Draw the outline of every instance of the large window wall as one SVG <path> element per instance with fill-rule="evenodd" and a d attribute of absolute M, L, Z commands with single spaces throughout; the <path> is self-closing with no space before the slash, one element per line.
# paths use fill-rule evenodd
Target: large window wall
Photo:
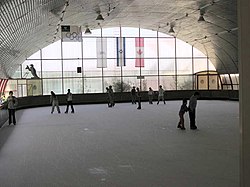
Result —
<path fill-rule="evenodd" d="M 115 92 L 126 91 L 130 91 L 132 86 L 140 87 L 144 91 L 151 87 L 155 90 L 158 90 L 158 85 L 162 85 L 164 89 L 171 90 L 184 90 L 197 89 L 195 79 L 195 73 L 202 71 L 215 71 L 214 67 L 207 57 L 199 51 L 188 44 L 177 39 L 177 38 L 154 31 L 137 28 L 112 28 L 93 30 L 91 35 L 83 35 L 82 42 L 66 42 L 58 41 L 40 50 L 25 60 L 10 82 L 17 91 L 17 95 L 33 95 L 37 94 L 48 95 L 52 89 L 58 94 L 62 94 L 66 93 L 69 87 L 73 93 L 100 93 L 105 92 L 105 86 L 113 85 Z M 19 92 L 25 88 L 18 83 L 22 81 L 22 85 L 29 84 L 26 82 L 32 80 L 32 74 L 25 68 L 33 64 L 40 79 L 29 83 L 32 91 Z M 138 37 L 140 42 L 138 48 Z M 12 85 L 9 85 L 10 90 Z M 41 90 L 38 93 L 37 89 Z"/>

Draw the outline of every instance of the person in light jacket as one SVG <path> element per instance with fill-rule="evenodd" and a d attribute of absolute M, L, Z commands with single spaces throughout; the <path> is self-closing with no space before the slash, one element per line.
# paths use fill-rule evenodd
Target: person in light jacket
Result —
<path fill-rule="evenodd" d="M 10 90 L 9 95 L 7 99 L 7 105 L 9 116 L 9 125 L 11 125 L 13 119 L 13 124 L 16 125 L 16 121 L 15 114 L 16 106 L 18 105 L 18 101 L 16 97 L 14 96 L 13 95 L 13 91 L 11 91 Z"/>
<path fill-rule="evenodd" d="M 165 104 L 166 104 L 165 100 L 164 95 L 165 90 L 162 88 L 162 85 L 159 85 L 158 95 L 158 99 L 157 106 L 159 103 L 161 99 L 164 103 Z"/>
<path fill-rule="evenodd" d="M 73 96 L 71 92 L 70 93 L 70 89 L 68 89 L 68 91 L 66 95 L 67 99 L 66 98 L 67 104 L 65 113 L 68 113 L 69 105 L 71 106 L 71 113 L 74 113 L 73 100 Z"/>
<path fill-rule="evenodd" d="M 149 87 L 148 96 L 149 100 L 149 104 L 153 104 L 153 100 L 154 92 L 151 87 Z"/>
<path fill-rule="evenodd" d="M 51 115 L 52 114 L 53 114 L 55 106 L 56 106 L 58 113 L 60 113 L 59 103 L 58 99 L 56 95 L 53 91 L 51 91 L 50 102 L 52 105 Z"/>

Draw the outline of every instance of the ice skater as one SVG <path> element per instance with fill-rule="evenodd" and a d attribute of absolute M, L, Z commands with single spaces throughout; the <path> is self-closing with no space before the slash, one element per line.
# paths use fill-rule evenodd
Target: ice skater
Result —
<path fill-rule="evenodd" d="M 189 111 L 188 110 L 187 103 L 187 99 L 183 99 L 181 107 L 179 111 L 179 119 L 180 117 L 179 122 L 177 128 L 179 128 L 183 130 L 185 130 L 184 121 L 184 116 L 185 112 Z"/>
<path fill-rule="evenodd" d="M 141 109 L 141 95 L 139 87 L 137 87 L 136 90 L 137 92 L 136 93 L 138 105 L 137 109 Z"/>
<path fill-rule="evenodd" d="M 199 92 L 195 92 L 190 98 L 189 103 L 189 108 L 188 106 L 189 111 L 190 125 L 190 129 L 194 130 L 198 128 L 197 127 L 195 123 L 196 123 L 196 112 L 197 100 L 200 95 L 200 93 Z"/>
<path fill-rule="evenodd" d="M 71 92 L 70 93 L 70 89 L 68 89 L 68 91 L 66 95 L 67 99 L 66 98 L 67 104 L 67 105 L 65 113 L 68 113 L 69 105 L 71 106 L 71 113 L 74 113 L 73 100 L 73 96 Z"/>
<path fill-rule="evenodd" d="M 14 96 L 13 95 L 13 91 L 11 91 L 10 90 L 9 95 L 7 99 L 7 104 L 9 116 L 9 125 L 11 125 L 12 121 L 14 125 L 16 125 L 16 121 L 15 114 L 16 106 L 18 105 L 18 101 L 16 97 Z"/>
<path fill-rule="evenodd" d="M 56 95 L 53 91 L 51 91 L 50 102 L 52 105 L 51 115 L 52 114 L 53 114 L 55 106 L 56 106 L 58 113 L 60 113 L 59 103 L 58 99 Z"/>
<path fill-rule="evenodd" d="M 158 99 L 157 106 L 159 103 L 161 99 L 164 103 L 165 104 L 166 104 L 164 96 L 164 92 L 165 92 L 163 88 L 162 89 L 162 85 L 159 85 L 158 95 Z"/>

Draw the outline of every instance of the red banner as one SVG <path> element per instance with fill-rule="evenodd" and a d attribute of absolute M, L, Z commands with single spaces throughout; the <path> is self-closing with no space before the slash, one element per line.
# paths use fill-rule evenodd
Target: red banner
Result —
<path fill-rule="evenodd" d="M 5 90 L 8 80 L 9 79 L 0 79 L 0 93 L 3 93 Z"/>
<path fill-rule="evenodd" d="M 136 56 L 135 63 L 135 67 L 144 67 L 144 38 L 135 38 L 135 42 Z"/>

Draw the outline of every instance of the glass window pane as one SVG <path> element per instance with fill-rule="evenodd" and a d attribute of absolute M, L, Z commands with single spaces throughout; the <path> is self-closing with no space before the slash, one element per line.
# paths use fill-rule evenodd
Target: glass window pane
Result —
<path fill-rule="evenodd" d="M 144 61 L 145 67 L 142 67 L 141 70 L 142 75 L 157 75 L 158 73 L 158 60 L 156 59 L 144 59 Z"/>
<path fill-rule="evenodd" d="M 176 90 L 176 83 L 175 76 L 160 76 L 159 79 L 159 85 L 162 85 L 163 89 L 166 90 Z"/>
<path fill-rule="evenodd" d="M 115 27 L 113 28 L 108 28 L 102 29 L 102 36 L 105 37 L 115 37 L 113 36 L 118 37 L 120 36 L 120 27 Z"/>
<path fill-rule="evenodd" d="M 117 61 L 114 59 L 108 59 L 107 62 L 107 68 L 103 68 L 103 75 L 106 76 L 121 76 L 121 67 L 119 66 L 117 66 Z"/>
<path fill-rule="evenodd" d="M 42 66 L 42 77 L 45 78 L 58 77 L 62 77 L 62 64 L 61 60 L 43 60 L 42 63 L 43 63 Z"/>
<path fill-rule="evenodd" d="M 125 53 L 126 58 L 135 58 L 136 56 L 135 42 L 135 38 L 126 38 L 125 41 L 126 45 L 125 46 L 126 55 Z"/>
<path fill-rule="evenodd" d="M 233 90 L 239 90 L 239 85 L 233 85 Z"/>
<path fill-rule="evenodd" d="M 216 69 L 213 63 L 209 60 L 208 61 L 208 69 L 211 71 L 216 71 Z"/>
<path fill-rule="evenodd" d="M 61 40 L 60 40 L 56 42 L 52 44 L 51 44 L 46 47 L 42 49 L 42 58 L 45 59 L 61 59 Z"/>
<path fill-rule="evenodd" d="M 155 31 L 150 30 L 146 29 L 140 29 L 140 37 L 157 37 L 157 32 Z"/>
<path fill-rule="evenodd" d="M 126 66 L 124 66 L 122 67 L 123 75 L 124 76 L 139 76 L 140 72 L 140 68 L 139 67 L 135 67 L 135 59 L 126 59 Z"/>
<path fill-rule="evenodd" d="M 158 89 L 158 76 L 145 76 L 143 80 L 142 78 L 141 85 L 142 92 L 143 91 L 148 91 L 150 86 L 154 91 L 157 91 Z"/>
<path fill-rule="evenodd" d="M 202 71 L 207 71 L 208 70 L 207 67 L 208 67 L 207 64 L 207 58 L 203 58 L 199 59 L 195 58 L 194 61 L 194 73 L 196 73 Z"/>
<path fill-rule="evenodd" d="M 175 39 L 173 38 L 159 38 L 159 57 L 161 58 L 165 57 L 163 58 L 167 58 L 171 57 L 174 58 L 175 56 Z"/>
<path fill-rule="evenodd" d="M 191 45 L 184 42 L 178 39 L 176 41 L 176 54 L 177 58 L 180 57 L 190 57 L 191 59 L 192 55 L 192 47 Z"/>
<path fill-rule="evenodd" d="M 175 75 L 175 59 L 160 59 L 159 62 L 159 74 L 162 75 Z"/>
<path fill-rule="evenodd" d="M 168 34 L 160 32 L 158 32 L 158 36 L 161 37 L 165 37 L 174 38 L 174 37 Z"/>
<path fill-rule="evenodd" d="M 193 88 L 192 76 L 177 76 L 177 90 L 192 90 Z"/>
<path fill-rule="evenodd" d="M 108 87 L 110 84 L 113 88 L 114 92 L 128 92 L 130 91 L 132 87 L 132 83 L 126 80 L 126 79 L 121 80 L 121 77 L 109 77 L 104 79 L 104 87 Z"/>
<path fill-rule="evenodd" d="M 232 80 L 232 84 L 239 84 L 239 75 L 237 74 L 230 74 Z"/>
<path fill-rule="evenodd" d="M 43 79 L 43 95 L 48 95 L 52 94 L 49 92 L 54 91 L 55 93 L 56 94 L 63 94 L 62 87 L 62 79 Z"/>
<path fill-rule="evenodd" d="M 131 86 L 131 90 L 133 86 L 138 87 L 140 87 L 140 79 L 136 79 L 138 78 L 136 76 L 133 76 L 129 77 L 123 77 L 123 82 L 125 82 L 125 83 L 130 85 Z"/>
<path fill-rule="evenodd" d="M 102 79 L 100 78 L 84 78 L 84 93 L 103 93 L 102 83 Z"/>
<path fill-rule="evenodd" d="M 83 79 L 81 78 L 65 78 L 63 79 L 64 87 L 64 93 L 67 93 L 67 90 L 70 89 L 73 94 L 82 94 L 83 92 Z"/>
<path fill-rule="evenodd" d="M 64 60 L 63 63 L 63 77 L 82 77 L 82 73 L 77 73 L 77 69 L 78 67 L 82 68 L 82 60 Z"/>
<path fill-rule="evenodd" d="M 206 57 L 202 52 L 194 47 L 193 50 L 193 56 L 196 57 Z"/>
<path fill-rule="evenodd" d="M 63 56 L 63 58 L 80 58 L 82 57 L 81 48 L 81 42 L 62 42 Z"/>
<path fill-rule="evenodd" d="M 7 99 L 7 98 L 9 95 L 9 91 L 13 91 L 13 95 L 19 97 L 23 97 L 20 95 L 18 95 L 18 93 L 17 80 L 13 80 L 9 79 L 6 86 L 4 94 L 6 99 Z"/>
<path fill-rule="evenodd" d="M 177 72 L 178 76 L 180 74 L 192 74 L 192 59 L 177 59 Z"/>
<path fill-rule="evenodd" d="M 157 58 L 157 39 L 155 38 L 144 38 L 144 58 Z"/>
<path fill-rule="evenodd" d="M 22 65 L 18 65 L 18 67 L 13 76 L 11 77 L 14 79 L 21 78 L 21 69 Z"/>
<path fill-rule="evenodd" d="M 122 29 L 122 37 L 139 37 L 139 28 L 125 27 L 120 28 Z"/>
<path fill-rule="evenodd" d="M 83 41 L 83 58 L 97 58 L 96 51 L 96 38 L 84 38 Z"/>
<path fill-rule="evenodd" d="M 117 53 L 116 55 L 117 51 L 116 42 L 116 38 L 107 38 L 107 58 L 115 58 L 117 57 Z"/>
<path fill-rule="evenodd" d="M 102 68 L 97 68 L 97 60 L 95 59 L 93 60 L 84 60 L 83 63 L 83 69 L 84 75 L 85 77 L 102 76 Z"/>

